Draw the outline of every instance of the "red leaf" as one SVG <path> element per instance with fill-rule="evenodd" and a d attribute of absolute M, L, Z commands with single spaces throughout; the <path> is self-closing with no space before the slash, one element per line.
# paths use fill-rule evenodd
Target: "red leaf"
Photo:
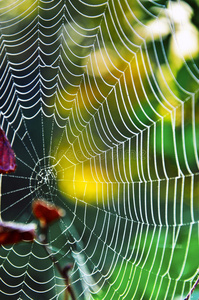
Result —
<path fill-rule="evenodd" d="M 1 220 L 0 225 L 0 246 L 3 245 L 14 244 L 19 242 L 26 241 L 30 242 L 34 240 L 36 235 L 35 232 L 36 228 L 35 224 L 31 223 L 32 224 L 25 224 L 10 222 L 2 222 Z"/>
<path fill-rule="evenodd" d="M 44 227 L 57 220 L 64 216 L 65 212 L 63 209 L 47 202 L 47 201 L 39 199 L 38 199 L 34 201 L 32 206 L 33 212 L 33 213 L 38 220 L 39 220 L 42 227 Z"/>
<path fill-rule="evenodd" d="M 3 130 L 0 127 L 0 173 L 3 174 L 13 172 L 16 170 L 16 164 L 15 155 L 13 150 Z"/>

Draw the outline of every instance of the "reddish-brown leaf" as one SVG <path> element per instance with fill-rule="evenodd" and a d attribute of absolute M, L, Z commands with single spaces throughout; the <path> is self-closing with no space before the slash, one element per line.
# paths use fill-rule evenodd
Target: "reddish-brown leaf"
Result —
<path fill-rule="evenodd" d="M 18 243 L 24 241 L 28 242 L 32 242 L 35 238 L 36 234 L 35 232 L 36 228 L 36 225 L 32 223 L 28 224 L 24 224 L 12 222 L 5 222 L 1 221 L 0 224 L 0 246 L 3 245 L 13 244 Z"/>
<path fill-rule="evenodd" d="M 0 174 L 3 174 L 13 172 L 16 170 L 16 163 L 15 154 L 11 146 L 9 141 L 6 136 L 3 130 L 0 127 Z"/>
<path fill-rule="evenodd" d="M 47 226 L 53 222 L 58 220 L 59 219 L 64 216 L 65 212 L 62 208 L 56 206 L 42 199 L 36 199 L 38 200 L 34 200 L 32 206 L 34 216 L 40 221 L 40 225 L 43 227 Z"/>

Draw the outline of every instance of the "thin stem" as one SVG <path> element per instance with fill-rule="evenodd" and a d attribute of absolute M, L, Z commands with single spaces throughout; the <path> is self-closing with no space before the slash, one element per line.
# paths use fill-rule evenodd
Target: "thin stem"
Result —
<path fill-rule="evenodd" d="M 65 294 L 65 300 L 68 300 L 68 294 L 70 294 L 72 300 L 76 300 L 76 299 L 72 286 L 70 285 L 68 273 L 72 266 L 67 265 L 63 270 L 58 261 L 48 246 L 47 236 L 48 228 L 48 227 L 41 228 L 43 239 L 41 241 L 43 246 L 53 263 L 56 267 L 63 279 L 64 279 L 66 287 Z"/>
<path fill-rule="evenodd" d="M 188 300 L 194 291 L 199 282 L 199 275 L 195 283 L 187 296 L 184 300 Z"/>
<path fill-rule="evenodd" d="M 62 271 L 62 275 L 65 280 L 65 283 L 67 287 L 69 293 L 72 299 L 72 300 L 76 300 L 74 292 L 70 284 L 69 280 L 68 271 L 71 269 L 72 265 L 67 265 Z M 66 298 L 65 300 L 69 299 L 68 298 L 68 294 Z"/>

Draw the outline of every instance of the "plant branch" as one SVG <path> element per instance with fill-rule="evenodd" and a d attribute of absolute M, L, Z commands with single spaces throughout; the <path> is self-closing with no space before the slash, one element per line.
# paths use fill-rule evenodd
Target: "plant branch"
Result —
<path fill-rule="evenodd" d="M 70 294 L 72 300 L 76 300 L 75 294 L 71 285 L 70 284 L 69 279 L 68 272 L 72 267 L 72 265 L 66 265 L 63 270 L 58 261 L 48 246 L 47 236 L 48 228 L 47 226 L 43 228 L 41 228 L 43 238 L 39 240 L 41 241 L 44 248 L 49 256 L 49 257 L 53 263 L 56 267 L 58 271 L 64 280 L 66 286 L 65 295 L 65 300 L 68 300 L 68 294 Z"/>
<path fill-rule="evenodd" d="M 76 300 L 74 292 L 70 284 L 69 279 L 68 272 L 72 267 L 72 265 L 66 265 L 66 266 L 62 271 L 62 277 L 64 278 L 67 289 L 70 295 L 72 300 Z M 68 298 L 67 296 L 65 300 L 69 299 Z"/>
<path fill-rule="evenodd" d="M 184 300 L 188 300 L 194 291 L 199 282 L 199 275 L 195 283 L 190 291 Z"/>

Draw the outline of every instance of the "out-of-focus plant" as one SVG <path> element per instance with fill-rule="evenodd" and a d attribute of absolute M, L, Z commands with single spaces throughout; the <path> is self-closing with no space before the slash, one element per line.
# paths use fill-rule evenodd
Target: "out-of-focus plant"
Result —
<path fill-rule="evenodd" d="M 32 207 L 33 213 L 36 219 L 38 219 L 39 223 L 39 229 L 40 231 L 39 240 L 45 249 L 50 258 L 64 280 L 66 285 L 65 296 L 65 300 L 69 299 L 68 298 L 68 295 L 70 295 L 72 300 L 76 300 L 75 294 L 72 287 L 70 283 L 68 272 L 72 268 L 72 264 L 68 264 L 62 268 L 55 256 L 49 247 L 48 242 L 48 234 L 49 226 L 58 220 L 65 215 L 65 211 L 61 208 L 49 203 L 43 199 L 35 199 L 33 202 Z"/>
<path fill-rule="evenodd" d="M 11 146 L 9 141 L 6 136 L 4 131 L 0 128 L 0 174 L 4 174 L 14 172 L 16 169 L 16 161 L 14 152 Z"/>
<path fill-rule="evenodd" d="M 26 242 L 33 242 L 36 236 L 36 226 L 34 223 L 28 224 L 19 223 L 13 222 L 2 222 L 1 220 L 0 225 L 0 246 L 5 245 L 15 244 L 21 242 L 25 241 Z"/>
<path fill-rule="evenodd" d="M 68 273 L 72 267 L 72 264 L 68 264 L 63 267 L 63 269 L 49 247 L 48 240 L 48 234 L 49 226 L 58 220 L 65 215 L 65 211 L 61 208 L 49 203 L 43 199 L 35 199 L 32 204 L 32 211 L 35 218 L 39 221 L 39 225 L 38 229 L 35 223 L 26 224 L 14 222 L 8 222 L 0 221 L 0 246 L 4 246 L 8 245 L 17 244 L 23 242 L 34 242 L 35 239 L 39 239 L 38 240 L 44 248 L 52 262 L 59 272 L 65 282 L 66 286 L 65 295 L 65 300 L 67 300 L 69 295 L 72 300 L 76 300 L 75 294 L 71 285 L 70 282 Z M 6 135 L 4 131 L 0 127 L 0 174 L 10 173 L 16 171 L 16 163 L 15 154 Z M 37 228 L 40 233 L 39 235 L 36 230 Z"/>

